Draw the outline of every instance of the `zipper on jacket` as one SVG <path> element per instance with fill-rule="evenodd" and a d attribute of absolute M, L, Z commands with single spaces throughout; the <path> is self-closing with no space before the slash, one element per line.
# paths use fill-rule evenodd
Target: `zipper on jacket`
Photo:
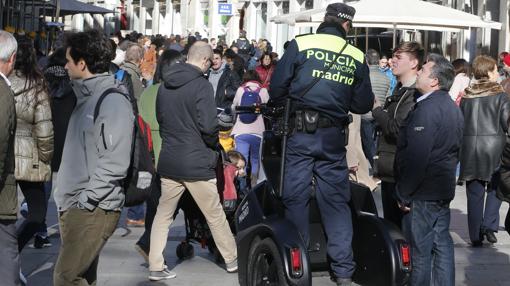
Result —
<path fill-rule="evenodd" d="M 105 150 L 107 150 L 107 146 L 105 137 L 104 132 L 104 123 L 102 123 L 101 126 L 101 135 L 103 143 Z"/>
<path fill-rule="evenodd" d="M 392 118 L 396 118 L 396 115 L 399 107 L 402 102 L 406 96 L 409 90 L 406 90 L 402 96 L 397 104 L 396 108 L 394 112 L 394 117 Z"/>

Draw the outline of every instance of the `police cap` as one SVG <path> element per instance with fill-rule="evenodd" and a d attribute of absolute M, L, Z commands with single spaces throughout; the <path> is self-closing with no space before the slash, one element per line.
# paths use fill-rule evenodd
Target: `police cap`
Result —
<path fill-rule="evenodd" d="M 352 7 L 343 3 L 332 3 L 327 6 L 326 11 L 326 16 L 332 16 L 351 21 L 353 20 L 356 10 Z"/>

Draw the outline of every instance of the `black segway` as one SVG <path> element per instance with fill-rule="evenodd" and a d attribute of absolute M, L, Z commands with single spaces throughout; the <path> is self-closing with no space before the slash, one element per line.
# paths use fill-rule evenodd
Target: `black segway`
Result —
<path fill-rule="evenodd" d="M 270 107 L 263 105 L 248 107 L 237 107 L 236 112 L 252 112 L 264 115 L 269 126 L 263 137 L 261 155 L 262 167 L 266 175 L 267 179 L 254 187 L 241 202 L 235 214 L 235 226 L 237 231 L 239 278 L 240 286 L 279 285 L 312 285 L 312 272 L 329 272 L 326 244 L 327 239 L 321 221 L 320 212 L 312 192 L 310 206 L 310 220 L 302 223 L 310 223 L 310 247 L 306 246 L 295 226 L 284 217 L 284 207 L 281 200 L 282 195 L 286 140 L 287 142 L 290 104 L 288 99 L 285 108 Z M 371 191 L 366 186 L 351 182 L 351 200 L 350 205 L 352 213 L 354 235 L 352 244 L 356 268 L 353 279 L 357 284 L 382 286 L 389 285 L 407 285 L 411 272 L 410 247 L 397 227 L 378 216 Z"/>

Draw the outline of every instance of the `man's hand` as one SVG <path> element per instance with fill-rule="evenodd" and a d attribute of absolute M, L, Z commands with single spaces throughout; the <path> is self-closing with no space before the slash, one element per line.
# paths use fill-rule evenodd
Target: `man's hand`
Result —
<path fill-rule="evenodd" d="M 374 98 L 374 102 L 373 109 L 378 108 L 376 107 L 380 107 L 383 105 L 376 99 L 378 98 Z"/>
<path fill-rule="evenodd" d="M 409 207 L 405 205 L 401 202 L 398 202 L 398 205 L 401 210 L 406 213 L 410 211 L 410 207 Z"/>

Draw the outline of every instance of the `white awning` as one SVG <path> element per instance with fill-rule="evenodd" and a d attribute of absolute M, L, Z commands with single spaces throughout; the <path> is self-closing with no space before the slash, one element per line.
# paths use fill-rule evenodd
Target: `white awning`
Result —
<path fill-rule="evenodd" d="M 353 22 L 353 26 L 358 27 L 370 27 L 391 28 L 413 30 L 452 31 L 457 31 L 462 29 L 477 28 L 501 29 L 501 23 L 483 20 L 478 16 L 448 7 L 428 2 L 416 0 L 361 0 L 357 2 L 350 2 L 349 5 L 353 6 L 356 10 L 356 14 Z M 299 27 L 309 27 L 318 26 L 323 20 L 326 8 L 315 9 L 282 15 L 271 18 L 271 21 L 278 23 L 284 23 Z"/>

